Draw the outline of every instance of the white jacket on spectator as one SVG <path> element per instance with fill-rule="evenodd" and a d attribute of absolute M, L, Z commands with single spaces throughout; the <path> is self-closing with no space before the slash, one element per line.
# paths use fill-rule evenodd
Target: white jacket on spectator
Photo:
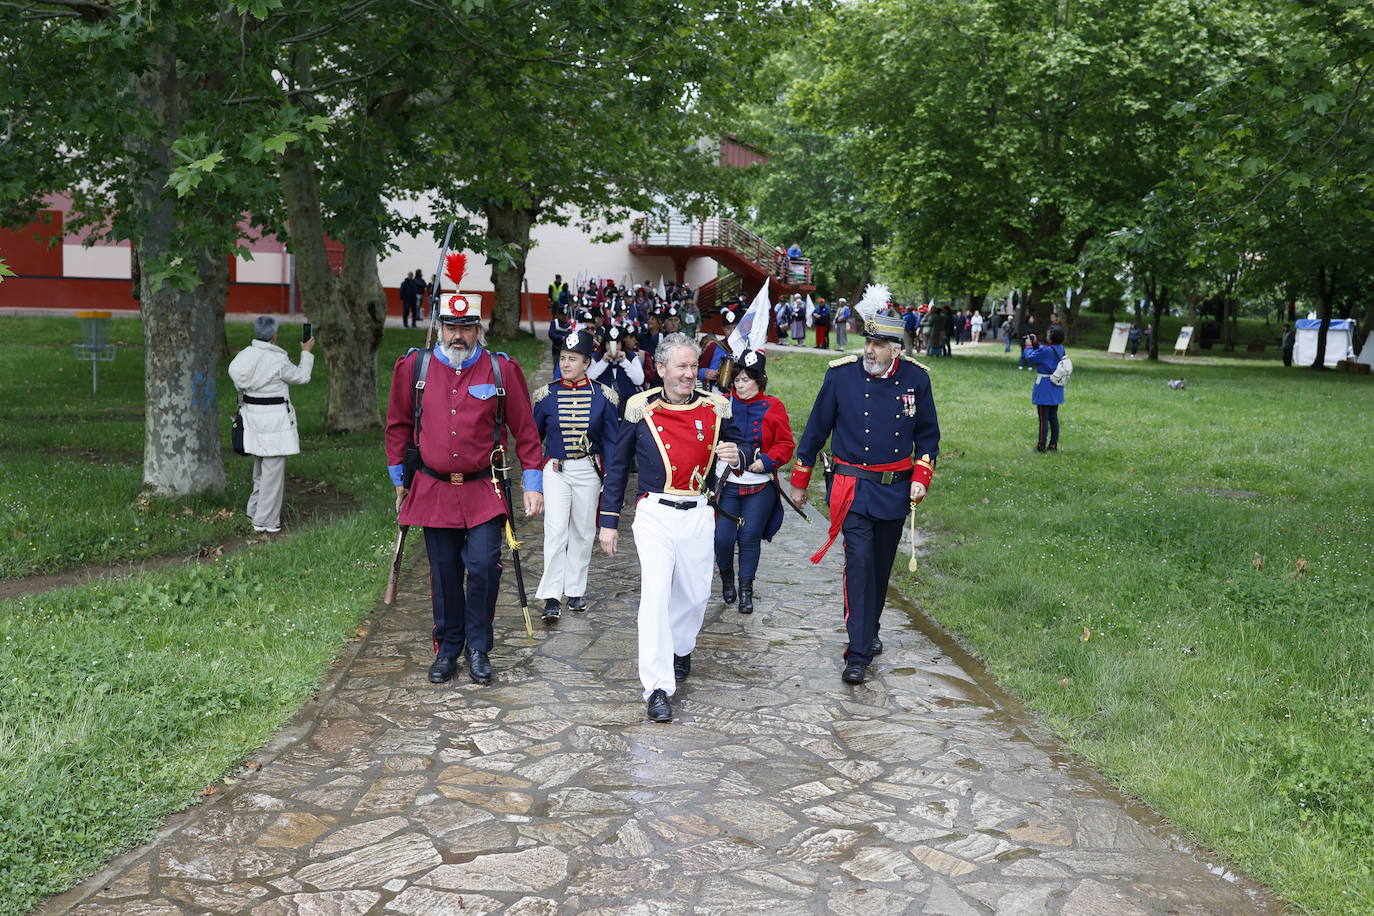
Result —
<path fill-rule="evenodd" d="M 300 452 L 295 412 L 289 401 L 288 386 L 309 383 L 314 359 L 312 352 L 302 350 L 299 366 L 294 365 L 281 347 L 263 340 L 253 340 L 250 345 L 235 356 L 228 368 L 229 376 L 241 394 L 256 398 L 287 397 L 287 403 L 270 405 L 244 404 L 240 410 L 243 419 L 245 449 L 249 454 L 262 457 L 294 455 Z"/>

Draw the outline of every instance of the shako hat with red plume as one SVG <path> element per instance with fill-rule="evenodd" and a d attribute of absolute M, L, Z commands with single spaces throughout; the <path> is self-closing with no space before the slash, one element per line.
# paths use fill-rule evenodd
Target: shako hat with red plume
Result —
<path fill-rule="evenodd" d="M 469 325 L 481 323 L 482 300 L 479 295 L 471 293 L 465 294 L 460 291 L 466 268 L 467 255 L 463 253 L 451 253 L 446 256 L 445 274 L 456 292 L 443 294 L 438 309 L 438 319 L 441 323 L 449 325 Z"/>

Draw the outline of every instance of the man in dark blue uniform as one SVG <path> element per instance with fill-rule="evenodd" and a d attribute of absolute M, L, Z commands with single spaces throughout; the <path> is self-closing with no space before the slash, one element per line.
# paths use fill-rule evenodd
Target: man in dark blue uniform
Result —
<path fill-rule="evenodd" d="M 865 344 L 863 358 L 852 355 L 831 361 L 797 449 L 797 463 L 791 479 L 794 502 L 805 503 L 813 465 L 828 437 L 835 459 L 834 477 L 827 482 L 831 519 L 828 541 L 811 559 L 818 564 L 839 533 L 844 535 L 844 607 L 848 638 L 843 679 L 850 684 L 862 683 L 872 658 L 883 650 L 877 630 L 906 515 L 925 495 L 938 453 L 939 428 L 927 370 L 915 360 L 901 356 L 904 328 L 901 318 L 878 313 L 864 322 Z"/>

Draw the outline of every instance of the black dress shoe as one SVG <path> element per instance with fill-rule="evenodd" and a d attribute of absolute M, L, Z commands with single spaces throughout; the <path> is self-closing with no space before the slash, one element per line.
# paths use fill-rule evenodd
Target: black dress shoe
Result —
<path fill-rule="evenodd" d="M 542 613 L 542 617 L 545 622 L 554 622 L 558 620 L 560 616 L 561 606 L 559 600 L 555 598 L 548 598 L 545 602 L 545 606 Z"/>
<path fill-rule="evenodd" d="M 733 570 L 721 570 L 720 572 L 722 583 L 722 600 L 727 604 L 734 604 L 737 598 L 737 595 Z"/>
<path fill-rule="evenodd" d="M 650 695 L 647 702 L 647 715 L 653 722 L 667 722 L 672 720 L 672 708 L 665 690 L 656 688 Z"/>
<path fill-rule="evenodd" d="M 752 613 L 754 609 L 753 600 L 753 578 L 747 579 L 741 577 L 739 581 L 738 611 L 743 614 L 748 614 Z"/>
<path fill-rule="evenodd" d="M 871 645 L 870 654 L 875 657 L 882 654 L 883 650 L 883 644 L 880 637 L 875 636 Z"/>
<path fill-rule="evenodd" d="M 575 597 L 567 597 L 567 606 L 570 611 L 580 613 L 585 612 L 587 608 L 587 604 L 584 597 L 579 596 Z"/>
<path fill-rule="evenodd" d="M 454 657 L 438 657 L 431 665 L 428 670 L 428 680 L 432 683 L 443 683 L 449 681 L 458 665 L 458 659 Z"/>
<path fill-rule="evenodd" d="M 673 667 L 675 680 L 680 682 L 687 679 L 691 670 L 691 653 L 683 656 L 673 655 Z"/>
<path fill-rule="evenodd" d="M 469 648 L 467 655 L 470 677 L 474 683 L 483 684 L 489 684 L 492 676 L 492 668 L 486 652 Z"/>
<path fill-rule="evenodd" d="M 847 664 L 842 674 L 842 679 L 845 683 L 852 684 L 860 684 L 864 682 L 866 675 L 865 665 L 855 662 Z"/>

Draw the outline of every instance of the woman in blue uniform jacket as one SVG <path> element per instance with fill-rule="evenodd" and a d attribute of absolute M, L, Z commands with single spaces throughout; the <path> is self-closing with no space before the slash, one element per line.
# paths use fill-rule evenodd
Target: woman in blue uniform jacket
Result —
<path fill-rule="evenodd" d="M 793 457 L 795 446 L 788 414 L 781 400 L 763 393 L 767 386 L 766 357 L 762 351 L 745 351 L 732 386 L 732 416 L 748 446 L 758 450 L 759 457 L 747 467 L 733 472 L 718 464 L 716 473 L 727 475 L 716 522 L 715 539 L 716 560 L 722 580 L 722 598 L 727 604 L 739 600 L 738 610 L 745 614 L 753 612 L 753 583 L 761 552 L 761 540 L 770 540 L 781 527 L 783 508 L 774 474 Z M 737 548 L 739 556 L 739 590 L 736 594 L 734 561 Z M 729 513 L 742 521 L 738 524 L 722 514 Z"/>
<path fill-rule="evenodd" d="M 596 463 L 613 449 L 620 429 L 617 392 L 587 378 L 593 352 L 593 339 L 589 330 L 571 330 L 564 338 L 560 358 L 561 376 L 532 392 L 534 424 L 544 444 L 541 466 L 545 479 L 544 572 L 535 595 L 545 601 L 543 616 L 547 623 L 559 619 L 562 597 L 566 596 L 568 609 L 578 612 L 586 609 L 585 594 L 591 551 L 596 535 L 597 510 L 601 488 L 601 473 Z"/>
<path fill-rule="evenodd" d="M 1039 420 L 1036 451 L 1057 450 L 1060 428 L 1058 414 L 1059 406 L 1065 402 L 1064 387 L 1051 381 L 1050 376 L 1055 370 L 1066 352 L 1063 346 L 1064 333 L 1062 327 L 1054 326 L 1049 329 L 1049 344 L 1041 345 L 1032 334 L 1027 339 L 1027 345 L 1024 351 L 1024 360 L 1037 374 L 1032 393 L 1032 403 L 1036 406 Z"/>

